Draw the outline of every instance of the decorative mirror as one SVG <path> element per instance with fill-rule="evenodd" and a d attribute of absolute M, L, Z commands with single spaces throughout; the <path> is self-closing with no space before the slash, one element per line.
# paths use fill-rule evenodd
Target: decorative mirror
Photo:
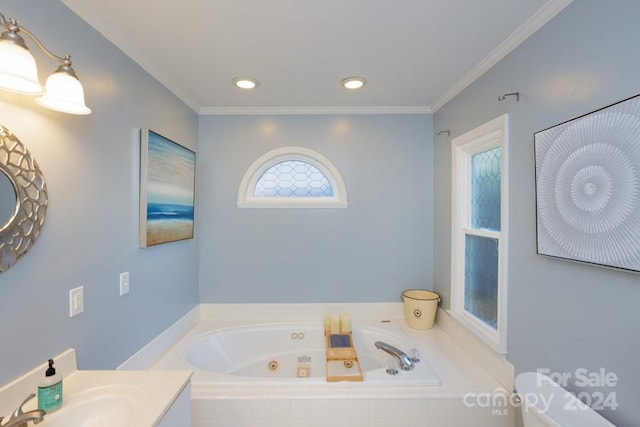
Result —
<path fill-rule="evenodd" d="M 41 230 L 44 223 L 48 199 L 45 180 L 35 160 L 27 148 L 5 127 L 0 125 L 0 272 L 5 271 L 18 261 L 34 244 Z"/>

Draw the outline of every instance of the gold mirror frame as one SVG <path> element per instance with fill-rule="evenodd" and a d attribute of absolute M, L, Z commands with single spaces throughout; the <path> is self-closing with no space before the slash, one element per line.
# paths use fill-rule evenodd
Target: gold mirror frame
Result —
<path fill-rule="evenodd" d="M 16 207 L 14 213 L 6 224 L 0 224 L 0 272 L 6 271 L 20 259 L 34 244 L 44 224 L 48 200 L 46 185 L 43 175 L 37 163 L 27 148 L 20 142 L 18 138 L 5 127 L 0 125 L 0 172 L 6 175 L 13 186 L 16 194 Z"/>

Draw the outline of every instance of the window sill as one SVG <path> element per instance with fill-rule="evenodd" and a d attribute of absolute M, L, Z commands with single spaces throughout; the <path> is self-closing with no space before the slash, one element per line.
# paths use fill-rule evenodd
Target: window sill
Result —
<path fill-rule="evenodd" d="M 507 352 L 506 347 L 506 339 L 501 340 L 497 339 L 498 333 L 491 333 L 486 330 L 487 328 L 479 325 L 480 322 L 472 320 L 469 316 L 447 308 L 446 312 L 458 323 L 465 328 L 468 333 L 488 347 L 494 352 L 499 355 L 506 356 Z"/>

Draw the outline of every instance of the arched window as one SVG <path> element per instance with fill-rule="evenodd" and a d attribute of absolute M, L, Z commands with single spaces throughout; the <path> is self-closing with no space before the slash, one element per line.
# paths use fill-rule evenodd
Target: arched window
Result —
<path fill-rule="evenodd" d="M 347 206 L 347 198 L 345 185 L 338 171 L 328 159 L 313 150 L 300 147 L 285 147 L 268 152 L 256 160 L 245 173 L 238 192 L 238 208 L 252 207 L 281 208 L 343 208 Z"/>

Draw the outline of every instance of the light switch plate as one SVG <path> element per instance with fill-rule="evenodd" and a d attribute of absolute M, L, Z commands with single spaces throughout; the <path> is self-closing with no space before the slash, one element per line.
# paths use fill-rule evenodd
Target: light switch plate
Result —
<path fill-rule="evenodd" d="M 79 286 L 69 291 L 69 314 L 71 318 L 83 312 L 84 310 L 84 286 Z"/>
<path fill-rule="evenodd" d="M 120 274 L 120 296 L 124 295 L 128 293 L 130 289 L 130 285 L 129 272 L 125 272 Z"/>

